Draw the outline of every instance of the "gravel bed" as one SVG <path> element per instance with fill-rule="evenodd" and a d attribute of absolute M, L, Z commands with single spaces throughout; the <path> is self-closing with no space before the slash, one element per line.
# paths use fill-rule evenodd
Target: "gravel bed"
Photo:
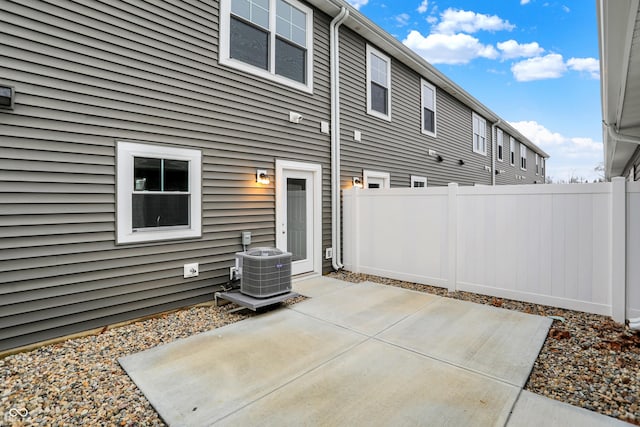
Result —
<path fill-rule="evenodd" d="M 120 357 L 242 320 L 254 314 L 246 310 L 230 313 L 237 306 L 230 304 L 221 307 L 209 306 L 193 307 L 80 338 L 41 347 L 31 351 L 8 356 L 0 360 L 0 426 L 66 426 L 70 425 L 163 426 L 163 422 L 116 360 Z M 539 394 L 640 425 L 640 337 L 607 317 L 463 292 L 448 293 L 446 289 L 349 272 L 331 273 L 334 278 L 353 282 L 370 281 L 545 316 L 562 316 L 565 322 L 555 320 L 525 388 Z M 305 298 L 299 296 L 284 302 L 288 306 Z"/>
<path fill-rule="evenodd" d="M 126 426 L 161 426 L 165 425 L 156 412 L 116 360 L 121 357 L 245 319 L 252 314 L 246 312 L 229 313 L 237 305 L 229 304 L 221 307 L 209 306 L 194 307 L 108 330 L 98 335 L 92 335 L 38 348 L 32 351 L 8 356 L 0 360 L 0 382 L 2 386 L 0 398 L 0 426 L 28 426 L 35 425 L 50 426 L 103 425 Z"/>
<path fill-rule="evenodd" d="M 344 272 L 331 273 L 330 277 L 352 282 L 370 281 L 472 302 L 490 305 L 542 316 L 561 316 L 565 321 L 554 320 L 544 345 L 535 363 L 525 389 L 547 397 L 601 413 L 640 426 L 640 334 L 631 331 L 623 325 L 615 323 L 608 317 L 529 303 L 491 297 L 461 291 L 449 293 L 446 289 L 374 276 Z"/>

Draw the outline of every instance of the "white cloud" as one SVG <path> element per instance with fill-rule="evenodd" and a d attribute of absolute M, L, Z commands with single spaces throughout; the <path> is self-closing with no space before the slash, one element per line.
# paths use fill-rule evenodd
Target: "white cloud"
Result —
<path fill-rule="evenodd" d="M 535 121 L 510 122 L 510 124 L 525 136 L 549 154 L 551 158 L 547 166 L 548 176 L 568 181 L 571 176 L 581 177 L 591 180 L 599 178 L 593 169 L 603 161 L 603 144 L 590 138 L 580 137 L 567 137 L 559 133 L 551 131 Z"/>
<path fill-rule="evenodd" d="M 516 80 L 521 82 L 557 78 L 561 77 L 566 72 L 567 68 L 566 64 L 564 63 L 562 55 L 558 54 L 549 54 L 545 56 L 527 59 L 516 63 L 512 65 L 511 70 Z"/>
<path fill-rule="evenodd" d="M 432 25 L 438 22 L 438 18 L 434 16 L 430 16 L 426 19 L 428 23 Z"/>
<path fill-rule="evenodd" d="M 571 58 L 567 61 L 567 65 L 571 70 L 588 73 L 593 79 L 600 79 L 600 65 L 598 60 L 594 58 Z"/>
<path fill-rule="evenodd" d="M 543 53 L 544 49 L 540 47 L 538 43 L 536 42 L 520 44 L 516 41 L 512 39 L 504 42 L 497 43 L 497 48 L 502 51 L 502 59 L 511 59 L 521 57 L 532 57 L 537 56 Z"/>
<path fill-rule="evenodd" d="M 493 46 L 480 43 L 478 39 L 466 34 L 454 34 L 450 35 L 442 34 L 431 34 L 426 37 L 416 30 L 412 30 L 402 43 L 416 52 L 432 64 L 442 63 L 447 64 L 465 64 L 476 58 L 481 57 L 495 59 L 500 55 Z"/>
<path fill-rule="evenodd" d="M 454 34 L 459 32 L 472 33 L 483 30 L 492 32 L 505 30 L 508 31 L 514 30 L 515 26 L 495 15 L 488 15 L 477 13 L 470 11 L 458 10 L 450 8 L 441 13 L 441 22 L 434 28 L 434 32 L 445 34 Z"/>
<path fill-rule="evenodd" d="M 563 5 L 562 8 L 566 13 L 570 13 L 571 9 L 565 5 Z"/>
<path fill-rule="evenodd" d="M 529 0 L 520 0 L 520 4 L 523 5 L 525 5 L 529 3 L 531 1 Z"/>
<path fill-rule="evenodd" d="M 410 15 L 407 14 L 407 13 L 403 13 L 394 17 L 398 25 L 400 26 L 404 26 L 408 25 L 410 19 Z"/>
<path fill-rule="evenodd" d="M 368 1 L 369 0 L 347 0 L 349 4 L 351 4 L 354 8 L 358 10 L 363 6 L 367 5 Z"/>
<path fill-rule="evenodd" d="M 418 13 L 426 13 L 428 8 L 428 0 L 423 0 L 417 9 Z"/>

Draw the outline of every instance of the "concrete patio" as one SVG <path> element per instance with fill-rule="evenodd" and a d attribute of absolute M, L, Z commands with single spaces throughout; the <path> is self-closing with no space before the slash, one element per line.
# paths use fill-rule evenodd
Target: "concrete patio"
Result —
<path fill-rule="evenodd" d="M 627 425 L 617 420 L 529 393 L 522 390 L 548 332 L 550 319 L 368 282 L 356 284 L 321 277 L 295 282 L 295 291 L 311 298 L 303 302 L 120 359 L 120 363 L 165 421 L 172 426 L 235 425 L 471 425 L 477 426 L 590 425 Z"/>

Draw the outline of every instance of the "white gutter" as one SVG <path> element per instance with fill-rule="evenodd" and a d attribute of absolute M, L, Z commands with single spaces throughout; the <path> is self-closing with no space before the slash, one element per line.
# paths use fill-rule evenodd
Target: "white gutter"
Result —
<path fill-rule="evenodd" d="M 492 186 L 495 186 L 496 182 L 496 170 L 495 172 L 496 164 L 496 160 L 497 140 L 496 127 L 502 123 L 502 119 L 498 119 L 491 127 L 492 147 L 493 147 L 492 152 Z M 503 157 L 504 155 L 504 140 L 503 142 Z"/>
<path fill-rule="evenodd" d="M 330 30 L 331 104 L 331 187 L 332 213 L 332 246 L 333 250 L 332 265 L 335 270 L 339 270 L 344 267 L 341 261 L 341 238 L 340 197 L 340 108 L 339 71 L 339 27 L 349 16 L 348 8 L 342 7 L 339 14 L 331 21 Z"/>
<path fill-rule="evenodd" d="M 640 137 L 636 137 L 634 136 L 621 134 L 616 130 L 612 129 L 614 127 L 603 122 L 604 125 L 607 129 L 610 137 L 614 139 L 617 142 L 629 143 L 634 144 L 640 144 Z"/>

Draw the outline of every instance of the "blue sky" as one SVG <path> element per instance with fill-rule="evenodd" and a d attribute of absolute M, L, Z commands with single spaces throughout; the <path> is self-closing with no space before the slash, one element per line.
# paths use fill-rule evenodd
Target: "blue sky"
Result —
<path fill-rule="evenodd" d="M 453 0 L 347 0 L 366 16 L 430 62 L 460 86 L 511 124 L 552 156 L 547 165 L 548 175 L 555 180 L 568 180 L 572 175 L 593 180 L 598 176 L 593 169 L 603 158 L 602 142 L 597 29 L 595 2 L 584 0 L 497 0 L 491 1 Z"/>

